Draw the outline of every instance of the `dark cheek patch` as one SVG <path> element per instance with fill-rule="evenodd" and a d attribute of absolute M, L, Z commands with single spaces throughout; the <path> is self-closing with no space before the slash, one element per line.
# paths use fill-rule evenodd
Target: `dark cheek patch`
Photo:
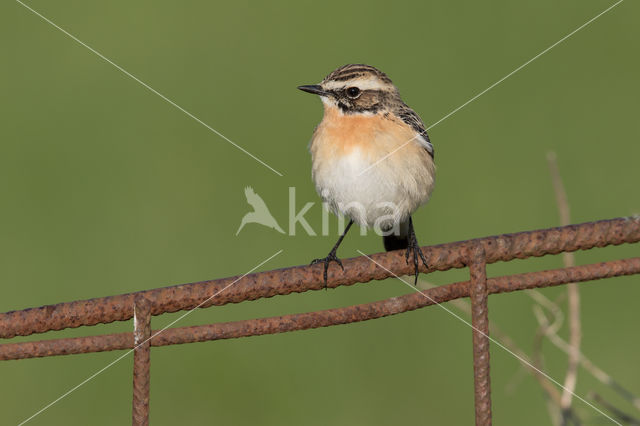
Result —
<path fill-rule="evenodd" d="M 344 112 L 348 112 L 352 111 L 353 108 L 347 105 L 346 104 L 339 100 L 338 103 L 338 107 Z"/>
<path fill-rule="evenodd" d="M 379 91 L 364 91 L 361 96 L 354 100 L 349 99 L 345 96 L 342 96 L 337 99 L 339 108 L 345 113 L 359 113 L 366 112 L 377 113 L 382 107 L 382 103 L 380 102 L 381 94 Z"/>
<path fill-rule="evenodd" d="M 369 108 L 378 103 L 375 94 L 367 92 L 366 92 L 361 95 L 361 97 L 355 102 L 362 108 Z"/>

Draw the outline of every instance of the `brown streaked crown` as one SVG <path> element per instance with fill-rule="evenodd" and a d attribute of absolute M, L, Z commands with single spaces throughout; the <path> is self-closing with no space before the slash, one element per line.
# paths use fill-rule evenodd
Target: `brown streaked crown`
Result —
<path fill-rule="evenodd" d="M 325 77 L 323 82 L 334 81 L 344 81 L 361 78 L 362 77 L 376 77 L 382 82 L 389 84 L 392 84 L 391 79 L 383 72 L 372 66 L 364 64 L 347 64 L 335 70 Z"/>

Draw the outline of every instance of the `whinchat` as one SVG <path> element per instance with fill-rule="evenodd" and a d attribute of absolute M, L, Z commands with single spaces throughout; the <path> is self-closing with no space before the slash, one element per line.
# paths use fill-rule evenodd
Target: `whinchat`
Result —
<path fill-rule="evenodd" d="M 336 253 L 339 245 L 354 222 L 363 227 L 373 227 L 382 232 L 385 250 L 407 249 L 405 255 L 408 263 L 411 254 L 415 271 L 415 284 L 417 284 L 419 259 L 427 266 L 426 260 L 418 244 L 414 230 L 411 215 L 420 206 L 429 200 L 435 183 L 434 150 L 421 119 L 401 98 L 398 90 L 387 75 L 373 66 L 361 64 L 348 64 L 330 73 L 320 84 L 299 86 L 300 90 L 321 96 L 325 115 L 315 130 L 309 147 L 312 157 L 312 176 L 318 193 L 334 212 L 350 218 L 348 225 L 327 257 L 313 260 L 312 264 L 323 262 L 325 287 L 327 282 L 327 271 L 331 260 L 343 267 Z"/>

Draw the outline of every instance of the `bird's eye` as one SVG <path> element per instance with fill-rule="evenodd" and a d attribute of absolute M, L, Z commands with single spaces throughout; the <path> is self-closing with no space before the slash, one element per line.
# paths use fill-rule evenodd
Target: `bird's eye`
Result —
<path fill-rule="evenodd" d="M 350 87 L 346 89 L 346 92 L 347 96 L 353 99 L 357 98 L 361 93 L 360 89 L 357 87 Z"/>

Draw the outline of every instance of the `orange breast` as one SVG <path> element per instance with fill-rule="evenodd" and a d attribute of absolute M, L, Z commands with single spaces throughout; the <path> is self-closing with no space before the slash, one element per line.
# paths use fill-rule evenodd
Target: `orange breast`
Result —
<path fill-rule="evenodd" d="M 348 154 L 356 149 L 365 154 L 369 155 L 370 159 L 374 160 L 387 154 L 412 139 L 415 133 L 408 125 L 396 119 L 386 118 L 379 114 L 372 115 L 352 114 L 343 114 L 336 108 L 326 108 L 323 120 L 316 130 L 311 146 L 311 152 L 323 157 L 327 156 L 332 157 Z"/>
<path fill-rule="evenodd" d="M 316 132 L 316 142 L 322 143 L 324 149 L 338 153 L 348 153 L 357 147 L 365 150 L 371 142 L 375 135 L 379 126 L 381 120 L 378 116 L 346 115 L 340 113 L 337 108 L 327 108 L 323 119 Z"/>

